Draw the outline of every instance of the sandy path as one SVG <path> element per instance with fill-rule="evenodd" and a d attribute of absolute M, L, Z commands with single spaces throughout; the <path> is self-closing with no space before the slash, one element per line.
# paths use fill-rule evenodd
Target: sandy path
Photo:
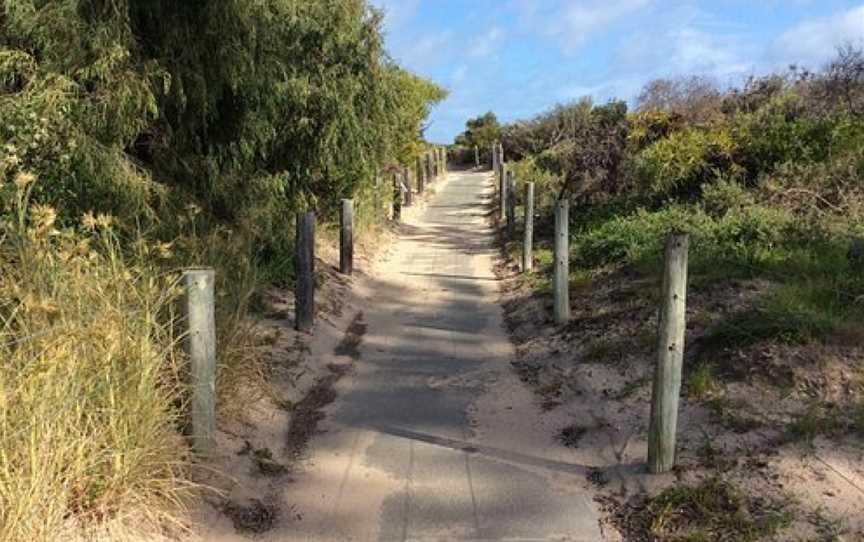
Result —
<path fill-rule="evenodd" d="M 562 540 L 603 541 L 591 500 L 584 494 L 585 469 L 567 462 L 562 448 L 551 445 L 548 428 L 539 428 L 531 394 L 518 383 L 508 367 L 514 351 L 502 327 L 496 279 L 492 271 L 495 254 L 492 235 L 484 216 L 492 185 L 488 173 L 451 173 L 424 209 L 407 217 L 403 232 L 388 261 L 380 263 L 368 279 L 358 283 L 366 332 L 360 345 L 355 374 L 338 384 L 339 399 L 328 409 L 321 433 L 311 441 L 309 456 L 293 483 L 286 483 L 282 497 L 303 519 L 280 522 L 277 528 L 255 540 Z"/>

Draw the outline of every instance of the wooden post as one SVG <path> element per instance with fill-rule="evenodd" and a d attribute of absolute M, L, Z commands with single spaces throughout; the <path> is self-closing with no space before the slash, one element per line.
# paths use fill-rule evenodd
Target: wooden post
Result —
<path fill-rule="evenodd" d="M 401 174 L 395 172 L 393 180 L 393 186 L 394 190 L 393 197 L 393 221 L 401 221 L 402 202 L 403 194 L 401 178 Z"/>
<path fill-rule="evenodd" d="M 491 165 L 493 173 L 497 174 L 498 169 L 497 165 L 498 161 L 497 147 L 497 143 L 493 144 L 491 154 Z"/>
<path fill-rule="evenodd" d="M 475 167 L 475 168 L 479 169 L 480 167 L 480 154 L 479 147 L 475 145 L 474 147 Z"/>
<path fill-rule="evenodd" d="M 442 171 L 445 177 L 448 171 L 448 159 L 447 150 L 446 146 L 441 148 Z"/>
<path fill-rule="evenodd" d="M 215 445 L 216 357 L 216 346 L 214 294 L 215 274 L 214 269 L 191 269 L 182 273 L 185 292 L 182 309 L 187 326 L 184 344 L 190 363 L 191 404 L 190 429 L 193 450 L 198 454 L 205 455 L 213 451 Z"/>
<path fill-rule="evenodd" d="M 341 208 L 340 219 L 340 273 L 350 276 L 353 272 L 353 200 L 349 199 L 343 199 Z"/>
<path fill-rule="evenodd" d="M 677 422 L 686 326 L 686 305 L 689 239 L 687 234 L 676 232 L 669 235 L 666 244 L 661 304 L 658 327 L 657 362 L 655 369 L 648 441 L 648 464 L 650 472 L 656 474 L 668 472 L 675 465 Z"/>
<path fill-rule="evenodd" d="M 403 187 L 403 204 L 405 207 L 409 207 L 413 205 L 413 189 L 412 174 L 409 168 L 405 168 L 403 176 L 404 183 L 402 187 Z"/>
<path fill-rule="evenodd" d="M 534 203 L 534 183 L 528 182 L 525 188 L 525 205 L 524 228 L 524 233 L 522 259 L 522 268 L 523 272 L 530 272 L 533 268 L 533 225 Z"/>
<path fill-rule="evenodd" d="M 515 236 L 515 225 L 516 189 L 516 182 L 514 172 L 511 170 L 507 172 L 506 210 L 506 218 L 507 236 L 508 240 L 512 240 Z"/>
<path fill-rule="evenodd" d="M 570 320 L 569 281 L 569 198 L 565 196 L 556 203 L 555 210 L 554 270 L 553 288 L 554 292 L 554 320 L 556 324 L 562 324 Z"/>
<path fill-rule="evenodd" d="M 302 332 L 310 332 L 314 325 L 315 315 L 314 290 L 314 265 L 315 215 L 311 211 L 297 214 L 296 235 L 296 246 L 295 263 L 296 269 L 295 302 L 295 328 Z"/>
<path fill-rule="evenodd" d="M 425 177 L 425 169 L 422 158 L 418 158 L 417 161 L 416 171 L 417 187 L 417 193 L 421 194 L 424 192 L 426 180 Z"/>
<path fill-rule="evenodd" d="M 499 219 L 502 224 L 506 219 L 506 207 L 507 193 L 506 170 L 506 166 L 504 162 L 500 160 L 499 165 L 498 177 L 499 193 Z"/>

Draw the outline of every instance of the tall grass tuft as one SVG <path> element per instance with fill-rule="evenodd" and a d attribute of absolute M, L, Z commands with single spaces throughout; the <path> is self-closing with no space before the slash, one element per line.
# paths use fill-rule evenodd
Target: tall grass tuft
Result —
<path fill-rule="evenodd" d="M 184 495 L 192 488 L 183 479 L 189 451 L 177 428 L 181 426 L 183 360 L 175 356 L 176 339 L 170 324 L 177 289 L 176 278 L 122 256 L 109 216 L 85 216 L 80 227 L 58 230 L 53 208 L 28 204 L 33 177 L 19 173 L 14 183 L 0 181 L 3 209 L 0 231 L 0 541 L 49 541 L 75 538 L 65 529 L 135 520 L 130 529 L 142 531 L 180 524 Z"/>

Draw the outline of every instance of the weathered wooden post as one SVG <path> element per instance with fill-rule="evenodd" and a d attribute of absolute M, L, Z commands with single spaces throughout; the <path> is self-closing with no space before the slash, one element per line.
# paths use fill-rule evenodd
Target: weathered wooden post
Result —
<path fill-rule="evenodd" d="M 506 172 L 507 170 L 506 165 L 503 160 L 499 162 L 498 180 L 499 192 L 499 219 L 502 224 L 506 219 L 506 209 L 507 191 Z"/>
<path fill-rule="evenodd" d="M 507 201 L 506 210 L 506 218 L 507 236 L 508 240 L 512 240 L 515 236 L 515 218 L 516 196 L 516 181 L 514 172 L 510 169 L 507 173 L 507 186 L 506 197 Z"/>
<path fill-rule="evenodd" d="M 416 168 L 417 190 L 418 195 L 424 193 L 426 181 L 425 176 L 425 169 L 422 157 L 418 157 L 417 162 Z"/>
<path fill-rule="evenodd" d="M 686 307 L 689 237 L 686 233 L 674 232 L 668 236 L 665 251 L 665 260 L 660 313 L 658 326 L 657 363 L 655 369 L 648 441 L 648 464 L 650 472 L 656 474 L 668 472 L 675 465 L 677 422 L 680 390 L 682 381 L 682 369 L 686 324 Z"/>
<path fill-rule="evenodd" d="M 491 165 L 493 173 L 497 175 L 498 167 L 497 168 L 498 158 L 498 154 L 497 143 L 492 145 L 491 158 Z"/>
<path fill-rule="evenodd" d="M 562 324 L 570 320 L 569 281 L 569 197 L 565 195 L 556 202 L 555 211 L 554 267 L 553 289 L 554 293 L 554 319 L 556 324 Z"/>
<path fill-rule="evenodd" d="M 397 222 L 401 220 L 403 199 L 403 184 L 401 178 L 401 174 L 397 172 L 398 173 L 394 173 L 393 182 L 393 221 Z"/>
<path fill-rule="evenodd" d="M 315 215 L 311 212 L 302 212 L 297 215 L 296 227 L 295 260 L 296 281 L 295 290 L 295 327 L 298 331 L 305 332 L 311 331 L 314 325 L 315 314 L 314 291 L 314 269 Z"/>
<path fill-rule="evenodd" d="M 448 171 L 448 152 L 446 147 L 442 147 L 441 149 L 442 171 L 445 176 L 447 175 Z"/>
<path fill-rule="evenodd" d="M 353 200 L 349 199 L 343 199 L 342 202 L 340 216 L 340 273 L 347 275 L 351 275 L 353 271 Z"/>
<path fill-rule="evenodd" d="M 525 187 L 525 203 L 524 232 L 522 258 L 522 268 L 523 272 L 530 272 L 533 268 L 533 225 L 534 203 L 534 182 L 528 182 Z"/>
<path fill-rule="evenodd" d="M 205 455 L 211 452 L 215 445 L 216 353 L 215 315 L 214 297 L 215 273 L 212 268 L 186 270 L 183 274 L 184 293 L 182 311 L 186 325 L 186 334 L 184 338 L 184 346 L 190 362 L 191 408 L 191 419 L 190 433 L 193 449 L 198 454 Z"/>
<path fill-rule="evenodd" d="M 478 169 L 480 168 L 480 154 L 479 147 L 475 145 L 474 148 L 475 168 Z"/>
<path fill-rule="evenodd" d="M 409 207 L 413 205 L 413 192 L 412 185 L 413 185 L 411 172 L 409 168 L 404 168 L 403 178 L 404 182 L 402 187 L 403 189 L 403 204 L 405 207 Z"/>

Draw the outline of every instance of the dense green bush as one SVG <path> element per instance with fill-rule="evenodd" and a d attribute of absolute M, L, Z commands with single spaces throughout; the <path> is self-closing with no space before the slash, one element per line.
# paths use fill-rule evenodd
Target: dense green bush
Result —
<path fill-rule="evenodd" d="M 719 179 L 723 172 L 738 173 L 732 160 L 735 148 L 733 139 L 725 129 L 709 130 L 694 128 L 686 128 L 658 141 L 641 152 L 636 158 L 638 173 L 646 191 L 652 195 L 670 196 L 698 194 L 699 187 L 703 184 Z"/>

